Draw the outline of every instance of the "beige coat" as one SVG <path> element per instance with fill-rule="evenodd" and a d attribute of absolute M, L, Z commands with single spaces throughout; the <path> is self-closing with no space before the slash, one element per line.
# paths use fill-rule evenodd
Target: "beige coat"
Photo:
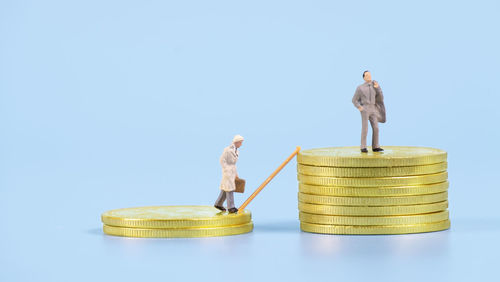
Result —
<path fill-rule="evenodd" d="M 238 154 L 235 147 L 234 143 L 229 146 L 225 148 L 220 158 L 220 162 L 222 169 L 222 178 L 221 182 L 220 189 L 227 192 L 235 191 L 235 180 L 237 173 L 236 166 L 236 162 L 238 159 Z"/>

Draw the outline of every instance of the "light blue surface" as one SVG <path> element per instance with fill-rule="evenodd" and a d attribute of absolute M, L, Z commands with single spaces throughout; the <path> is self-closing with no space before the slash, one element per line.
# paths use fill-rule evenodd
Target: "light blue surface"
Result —
<path fill-rule="evenodd" d="M 500 57 L 498 1 L 420 1 L 414 2 L 310 1 L 0 1 L 0 281 L 206 281 L 299 281 L 313 277 L 325 281 L 367 280 L 405 281 L 492 281 L 497 280 L 500 228 L 498 170 L 498 121 Z M 235 133 L 245 137 L 237 169 L 252 192 L 298 145 L 304 148 L 359 145 L 360 117 L 350 100 L 365 68 L 370 70 L 385 93 L 388 123 L 381 126 L 381 144 L 426 146 L 444 149 L 449 153 L 451 231 L 403 236 L 326 236 L 299 232 L 295 160 L 281 172 L 250 205 L 255 225 L 254 232 L 246 235 L 203 239 L 140 239 L 106 236 L 101 232 L 100 214 L 109 209 L 150 205 L 211 204 L 217 196 L 220 173 L 218 158 Z M 235 197 L 240 204 L 248 193 Z"/>

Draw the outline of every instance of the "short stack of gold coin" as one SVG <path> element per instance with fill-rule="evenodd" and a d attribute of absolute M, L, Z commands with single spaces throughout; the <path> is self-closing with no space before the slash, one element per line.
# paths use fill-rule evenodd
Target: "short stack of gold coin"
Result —
<path fill-rule="evenodd" d="M 236 235 L 251 232 L 253 228 L 250 211 L 246 210 L 239 211 L 237 214 L 229 214 L 210 206 L 152 206 L 148 207 L 127 208 L 108 211 L 101 215 L 104 233 L 117 236 L 155 238 L 172 238 L 179 237 L 183 238 L 196 237 L 206 237 Z"/>
<path fill-rule="evenodd" d="M 362 153 L 358 147 L 338 147 L 301 150 L 297 157 L 297 167 L 299 184 L 298 205 L 302 231 L 327 234 L 399 234 L 427 232 L 444 230 L 450 227 L 448 207 L 447 153 L 439 149 L 420 147 L 385 146 L 383 152 Z"/>

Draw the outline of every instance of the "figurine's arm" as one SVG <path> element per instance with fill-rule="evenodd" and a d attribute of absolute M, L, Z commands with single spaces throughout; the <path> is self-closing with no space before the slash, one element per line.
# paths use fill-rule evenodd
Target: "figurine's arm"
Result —
<path fill-rule="evenodd" d="M 354 95 L 352 99 L 352 102 L 356 108 L 360 109 L 361 105 L 360 102 L 361 94 L 362 94 L 360 89 L 358 88 L 360 87 L 356 88 L 355 94 Z"/>
<path fill-rule="evenodd" d="M 228 155 L 229 161 L 232 165 L 233 166 L 234 166 L 235 175 L 238 179 L 237 167 L 236 166 L 236 162 L 238 158 L 234 152 L 230 152 Z"/>
<path fill-rule="evenodd" d="M 230 150 L 226 148 L 223 153 L 221 157 L 221 164 L 223 169 L 226 170 L 230 169 L 230 165 L 231 166 L 235 165 L 236 159 L 236 158 Z"/>
<path fill-rule="evenodd" d="M 377 82 L 376 86 L 377 84 L 377 87 L 374 87 L 374 88 L 376 92 L 377 96 L 380 96 L 377 98 L 381 100 L 382 102 L 383 100 L 383 93 L 381 88 L 379 84 Z"/>

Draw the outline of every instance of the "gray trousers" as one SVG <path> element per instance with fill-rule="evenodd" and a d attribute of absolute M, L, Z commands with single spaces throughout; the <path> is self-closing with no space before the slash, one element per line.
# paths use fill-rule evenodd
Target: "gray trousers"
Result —
<path fill-rule="evenodd" d="M 361 141 L 361 149 L 366 148 L 366 142 L 368 130 L 368 122 L 369 120 L 372 128 L 372 148 L 380 148 L 379 141 L 379 135 L 378 118 L 378 114 L 376 109 L 374 105 L 363 105 L 363 111 L 361 111 L 362 124 Z"/>
<path fill-rule="evenodd" d="M 235 208 L 234 204 L 234 200 L 233 191 L 229 192 L 228 192 L 221 190 L 221 191 L 215 203 L 216 206 L 223 206 L 224 202 L 226 199 L 227 197 L 227 209 Z"/>

